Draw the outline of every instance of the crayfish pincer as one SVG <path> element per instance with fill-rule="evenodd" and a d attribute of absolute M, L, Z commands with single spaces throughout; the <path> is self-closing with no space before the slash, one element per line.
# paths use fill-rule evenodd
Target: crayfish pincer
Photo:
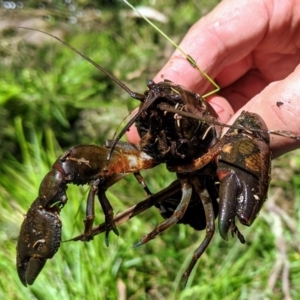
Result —
<path fill-rule="evenodd" d="M 61 229 L 62 225 L 59 216 L 59 207 L 48 207 L 44 208 L 42 198 L 37 198 L 33 203 L 25 216 L 25 219 L 22 225 L 17 247 L 17 270 L 20 279 L 24 286 L 32 285 L 48 259 L 52 258 L 59 248 L 61 240 Z"/>
<path fill-rule="evenodd" d="M 150 168 L 156 165 L 154 159 L 131 144 L 123 143 L 119 142 L 112 152 L 107 142 L 107 148 L 94 145 L 81 145 L 75 146 L 66 151 L 53 165 L 51 170 L 45 177 L 41 183 L 38 196 L 29 209 L 24 219 L 17 245 L 17 269 L 20 280 L 25 286 L 32 285 L 48 259 L 52 258 L 59 248 L 61 241 L 61 232 L 62 224 L 59 215 L 61 210 L 67 202 L 67 194 L 66 196 L 67 184 L 71 183 L 79 185 L 90 184 L 91 187 L 87 202 L 84 237 L 88 241 L 91 237 L 91 231 L 94 219 L 94 197 L 97 194 L 105 216 L 106 232 L 106 241 L 108 245 L 108 234 L 112 229 L 117 235 L 118 233 L 113 220 L 113 210 L 105 194 L 107 188 L 125 176 L 131 173 L 138 174 L 138 170 Z M 109 153 L 111 154 L 109 162 L 106 160 Z"/>

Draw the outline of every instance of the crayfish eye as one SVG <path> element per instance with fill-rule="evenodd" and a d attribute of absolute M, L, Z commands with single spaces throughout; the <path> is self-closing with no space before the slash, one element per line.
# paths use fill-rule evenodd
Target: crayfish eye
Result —
<path fill-rule="evenodd" d="M 153 87 L 155 84 L 156 83 L 152 80 L 148 80 L 147 85 L 147 86 L 150 90 L 152 86 Z"/>

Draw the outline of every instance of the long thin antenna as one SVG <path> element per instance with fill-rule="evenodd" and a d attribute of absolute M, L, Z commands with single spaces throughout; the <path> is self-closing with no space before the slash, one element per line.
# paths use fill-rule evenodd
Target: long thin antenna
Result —
<path fill-rule="evenodd" d="M 219 122 L 216 120 L 214 120 L 203 117 L 196 116 L 195 114 L 188 112 L 176 109 L 169 105 L 165 103 L 159 103 L 157 107 L 162 110 L 168 112 L 180 115 L 184 117 L 195 119 L 200 121 L 201 122 L 205 122 L 210 124 L 217 125 L 223 127 L 225 127 L 237 129 L 244 129 L 244 127 L 242 126 L 235 126 L 231 124 L 231 125 Z M 283 130 L 268 130 L 253 128 L 245 128 L 248 130 L 252 130 L 250 131 L 265 133 L 291 138 L 296 140 L 300 140 L 300 136 L 291 132 Z"/>
<path fill-rule="evenodd" d="M 51 37 L 55 39 L 66 46 L 73 51 L 85 59 L 110 78 L 133 98 L 142 101 L 142 103 L 145 98 L 145 95 L 134 92 L 130 89 L 123 83 L 106 70 L 100 65 L 72 46 L 66 42 L 55 36 L 42 30 L 25 27 L 19 27 L 17 28 L 24 29 L 39 32 L 40 32 Z"/>

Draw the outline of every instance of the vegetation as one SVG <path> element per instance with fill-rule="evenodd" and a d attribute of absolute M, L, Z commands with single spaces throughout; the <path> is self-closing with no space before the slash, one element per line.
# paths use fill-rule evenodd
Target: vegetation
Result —
<path fill-rule="evenodd" d="M 33 286 L 26 288 L 20 283 L 15 267 L 15 248 L 23 216 L 37 195 L 40 182 L 58 156 L 71 145 L 83 143 L 101 144 L 105 139 L 111 139 L 126 115 L 138 104 L 103 74 L 57 41 L 31 31 L 15 28 L 16 24 L 41 29 L 59 36 L 96 61 L 136 91 L 143 92 L 146 80 L 153 77 L 174 50 L 171 45 L 142 19 L 132 17 L 132 11 L 119 1 L 82 1 L 23 2 L 23 8 L 0 9 L 1 21 L 6 20 L 8 25 L 1 31 L 0 48 L 0 138 L 1 142 L 0 157 L 0 299 L 179 299 L 280 299 L 299 298 L 300 292 L 299 222 L 300 210 L 300 152 L 296 151 L 275 161 L 269 198 L 262 212 L 251 228 L 240 227 L 247 241 L 246 245 L 241 245 L 236 238 L 225 242 L 216 234 L 209 248 L 199 261 L 184 291 L 178 291 L 179 280 L 193 253 L 204 237 L 205 232 L 197 232 L 186 226 L 176 225 L 150 243 L 136 249 L 131 248 L 143 235 L 151 231 L 162 219 L 154 208 L 120 226 L 120 237 L 110 234 L 110 247 L 106 248 L 103 235 L 98 236 L 90 243 L 64 242 L 55 257 L 48 262 Z M 168 0 L 160 1 L 131 1 L 136 5 L 142 2 L 145 6 L 154 8 L 168 18 L 168 23 L 157 23 L 161 29 L 175 41 L 180 41 L 186 31 L 200 16 L 208 11 L 216 4 L 212 1 L 193 1 Z M 82 233 L 87 187 L 70 186 L 68 190 L 69 201 L 61 214 L 63 225 L 63 241 Z M 144 192 L 134 179 L 129 176 L 109 190 L 108 195 L 117 213 L 145 198 Z M 143 173 L 151 190 L 158 191 L 175 178 L 162 167 Z M 101 210 L 97 207 L 97 224 L 103 221 Z M 10 20 L 14 20 L 12 28 Z"/>

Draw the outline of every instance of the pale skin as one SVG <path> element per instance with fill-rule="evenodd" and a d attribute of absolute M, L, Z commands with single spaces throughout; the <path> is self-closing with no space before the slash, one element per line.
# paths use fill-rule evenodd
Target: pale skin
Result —
<path fill-rule="evenodd" d="M 269 129 L 290 131 L 300 136 L 300 0 L 223 0 L 215 9 L 192 26 L 180 44 L 181 48 L 193 58 L 201 68 L 213 78 L 221 86 L 221 91 L 207 99 L 214 108 L 218 115 L 221 122 L 231 124 L 242 110 L 258 113 L 265 121 Z M 158 83 L 164 79 L 168 79 L 202 95 L 212 89 L 207 80 L 200 75 L 198 70 L 190 66 L 186 59 L 178 50 L 173 55 L 167 63 L 153 80 Z M 271 135 L 271 148 L 274 158 L 300 147 L 300 142 L 292 139 Z M 129 142 L 136 143 L 139 139 L 135 128 L 131 128 L 127 135 Z"/>

